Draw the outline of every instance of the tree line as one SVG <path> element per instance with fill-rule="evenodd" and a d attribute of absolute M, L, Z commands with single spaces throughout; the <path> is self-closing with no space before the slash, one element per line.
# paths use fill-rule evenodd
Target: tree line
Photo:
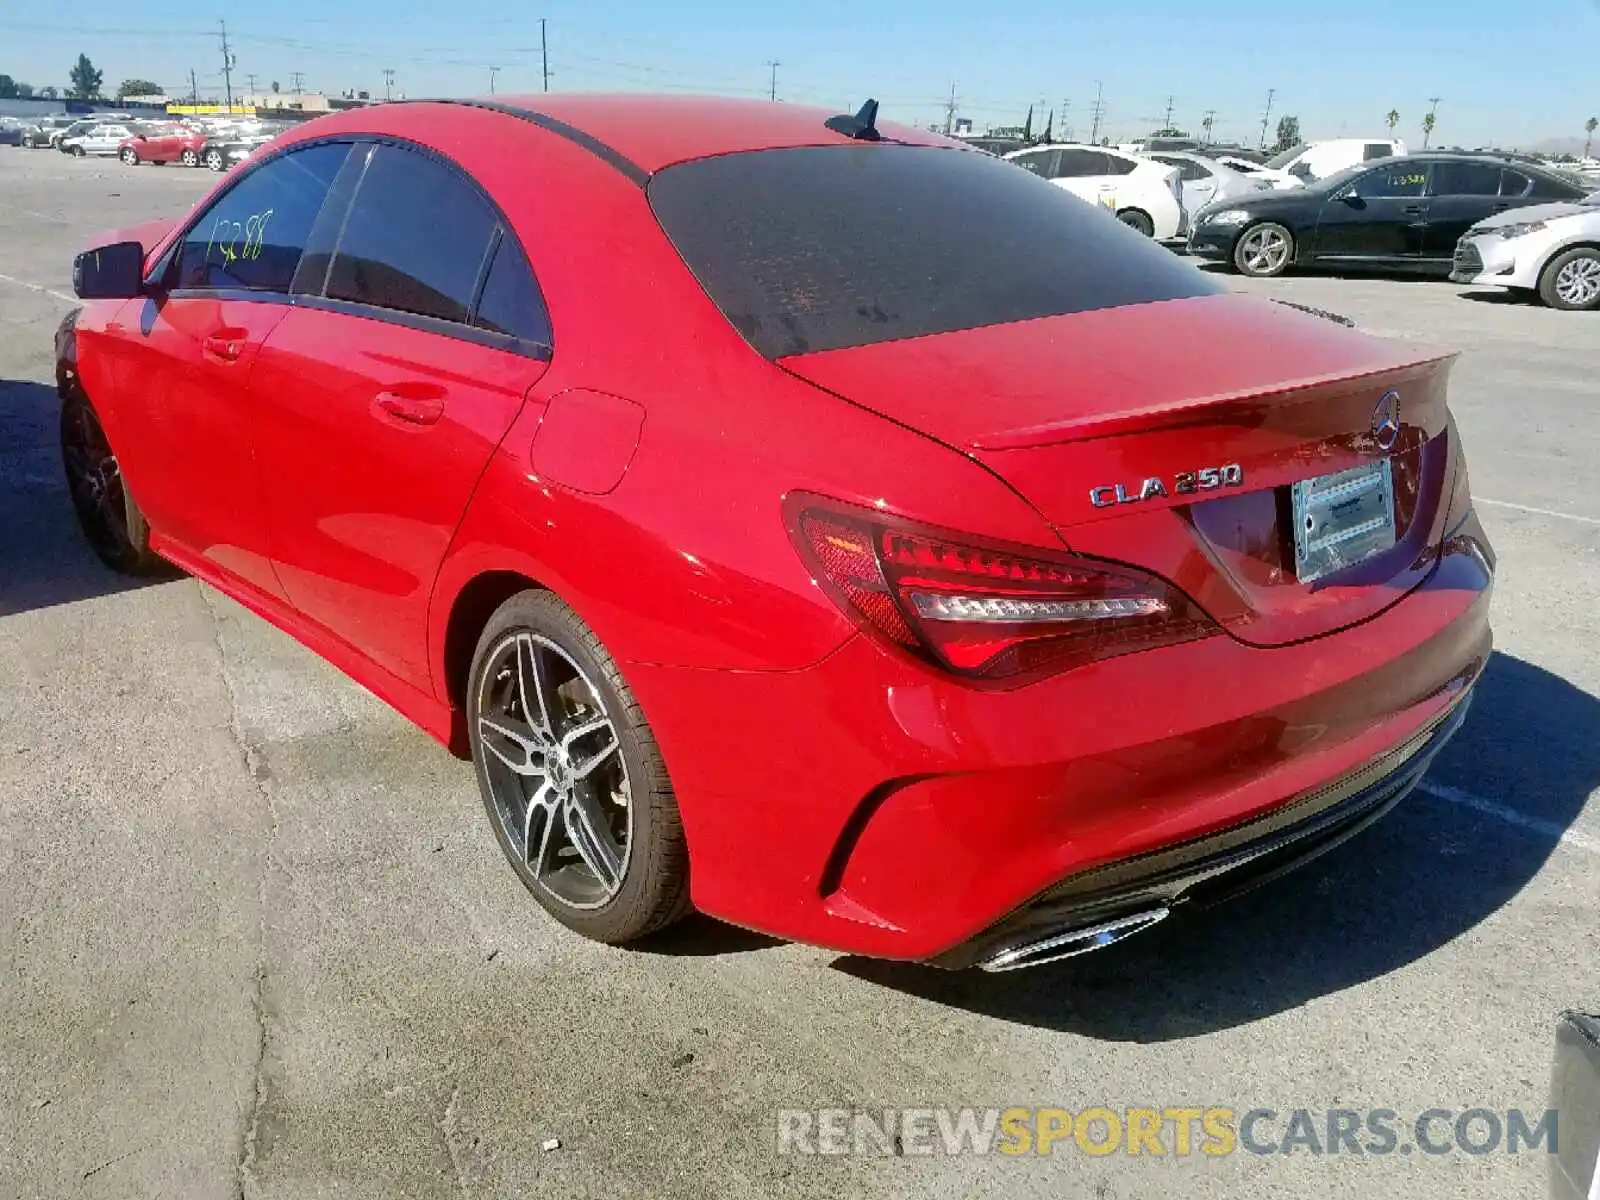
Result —
<path fill-rule="evenodd" d="M 37 99 L 54 100 L 62 97 L 85 100 L 102 100 L 103 72 L 95 67 L 87 55 L 81 53 L 69 73 L 69 85 L 63 93 L 54 86 L 38 87 L 7 74 L 0 74 L 0 99 Z M 134 78 L 122 80 L 116 91 L 114 98 L 120 100 L 132 96 L 161 94 L 162 90 L 159 85 L 149 80 Z"/>

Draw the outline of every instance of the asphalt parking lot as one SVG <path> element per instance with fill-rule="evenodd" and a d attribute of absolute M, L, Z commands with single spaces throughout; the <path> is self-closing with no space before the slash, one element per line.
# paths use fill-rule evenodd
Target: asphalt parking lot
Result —
<path fill-rule="evenodd" d="M 1300 276 L 1249 287 L 1344 314 L 1373 332 L 1462 350 L 1452 389 L 1484 521 L 1500 553 L 1495 655 L 1467 724 L 1418 792 L 1376 827 L 1288 880 L 1200 918 L 1170 923 L 1109 953 L 1015 975 L 946 974 L 843 957 L 695 920 L 640 950 L 595 947 L 546 921 L 500 858 L 468 767 L 290 639 L 193 579 L 132 586 L 101 568 L 76 532 L 58 465 L 50 336 L 70 301 L 70 256 L 93 230 L 183 211 L 215 177 L 1 147 L 0 165 L 0 1196 L 190 1197 L 843 1196 L 1537 1197 L 1545 1193 L 1544 1153 L 1365 1154 L 1089 1155 L 1067 1139 L 1049 1156 L 801 1156 L 776 1152 L 779 1109 L 994 1106 L 1264 1108 L 1279 1114 L 1347 1109 L 1544 1111 L 1556 1013 L 1600 1001 L 1600 314 L 1563 314 L 1440 283 Z"/>

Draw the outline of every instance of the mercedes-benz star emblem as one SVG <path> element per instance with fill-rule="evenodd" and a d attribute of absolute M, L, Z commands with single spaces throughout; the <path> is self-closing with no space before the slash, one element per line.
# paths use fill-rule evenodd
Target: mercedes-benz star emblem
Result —
<path fill-rule="evenodd" d="M 1400 393 L 1396 390 L 1390 390 L 1381 397 L 1373 413 L 1371 427 L 1373 435 L 1380 449 L 1387 451 L 1394 447 L 1401 429 L 1400 410 Z"/>

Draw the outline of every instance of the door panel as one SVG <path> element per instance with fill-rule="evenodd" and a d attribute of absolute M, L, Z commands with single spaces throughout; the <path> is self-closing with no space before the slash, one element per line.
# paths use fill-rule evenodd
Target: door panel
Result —
<path fill-rule="evenodd" d="M 1424 244 L 1424 257 L 1450 263 L 1458 240 L 1474 224 L 1495 212 L 1505 210 L 1510 202 L 1500 198 L 1502 168 L 1496 163 L 1443 160 L 1435 164 L 1432 171 L 1427 229 Z"/>
<path fill-rule="evenodd" d="M 116 331 L 118 423 L 126 444 L 118 449 L 130 487 L 154 531 L 270 595 L 282 596 L 269 559 L 266 522 L 251 455 L 250 381 L 260 347 L 288 310 L 282 302 L 224 298 L 214 293 L 150 298 L 128 312 L 139 324 Z"/>
<path fill-rule="evenodd" d="M 1427 195 L 1429 172 L 1426 165 L 1408 164 L 1402 160 L 1359 176 L 1322 204 L 1317 223 L 1317 257 L 1378 260 L 1417 259 L 1423 254 L 1429 201 Z"/>
<path fill-rule="evenodd" d="M 301 612 L 406 681 L 427 689 L 426 616 L 435 576 L 483 469 L 547 364 L 531 358 L 437 333 L 343 312 L 296 307 L 275 330 L 259 360 L 252 386 L 256 459 L 266 493 L 272 551 L 287 597 Z"/>

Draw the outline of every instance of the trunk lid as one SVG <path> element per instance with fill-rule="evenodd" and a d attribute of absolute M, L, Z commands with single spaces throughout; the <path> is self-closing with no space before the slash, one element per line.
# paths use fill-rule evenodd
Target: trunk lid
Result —
<path fill-rule="evenodd" d="M 1040 511 L 1072 550 L 1126 562 L 1161 575 L 1187 592 L 1236 638 L 1253 646 L 1281 645 L 1331 633 L 1381 613 L 1425 579 L 1438 555 L 1455 454 L 1444 388 L 1453 355 L 1375 338 L 1279 304 L 1240 295 L 1219 295 L 1100 310 L 785 358 L 782 367 L 835 394 L 953 446 L 994 471 Z M 1391 460 L 1395 546 L 1308 584 L 1297 578 L 1291 485 L 1385 459 Z M 1377 429 L 1389 393 L 1398 392 L 1399 433 L 1386 449 Z"/>

